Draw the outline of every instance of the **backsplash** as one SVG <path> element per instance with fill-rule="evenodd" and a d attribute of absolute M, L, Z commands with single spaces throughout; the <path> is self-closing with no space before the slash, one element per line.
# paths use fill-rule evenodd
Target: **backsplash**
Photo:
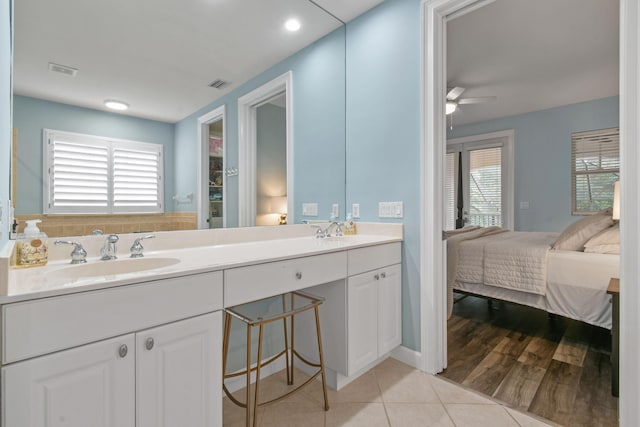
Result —
<path fill-rule="evenodd" d="M 50 237 L 58 237 L 91 235 L 94 230 L 99 229 L 105 234 L 130 233 L 160 231 L 192 230 L 197 228 L 197 216 L 195 212 L 170 212 L 158 214 L 128 214 L 106 215 L 15 215 L 19 223 L 17 232 L 21 233 L 24 229 L 26 220 L 40 219 L 43 221 L 37 226 Z"/>

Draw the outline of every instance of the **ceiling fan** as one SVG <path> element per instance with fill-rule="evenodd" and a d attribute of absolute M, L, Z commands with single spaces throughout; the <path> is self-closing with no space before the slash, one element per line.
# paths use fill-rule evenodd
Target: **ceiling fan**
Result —
<path fill-rule="evenodd" d="M 449 88 L 446 97 L 446 102 L 445 111 L 447 115 L 449 115 L 456 111 L 459 105 L 483 103 L 493 101 L 498 98 L 495 96 L 474 97 L 466 98 L 459 98 L 466 89 L 462 87 L 452 87 L 454 88 Z"/>

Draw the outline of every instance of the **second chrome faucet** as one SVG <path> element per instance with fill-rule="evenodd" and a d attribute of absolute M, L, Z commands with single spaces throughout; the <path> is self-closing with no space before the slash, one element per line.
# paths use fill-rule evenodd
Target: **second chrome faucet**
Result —
<path fill-rule="evenodd" d="M 103 247 L 101 250 L 101 256 L 100 260 L 106 261 L 108 260 L 112 260 L 117 258 L 116 253 L 116 244 L 119 239 L 118 235 L 114 234 L 109 234 L 106 239 Z"/>

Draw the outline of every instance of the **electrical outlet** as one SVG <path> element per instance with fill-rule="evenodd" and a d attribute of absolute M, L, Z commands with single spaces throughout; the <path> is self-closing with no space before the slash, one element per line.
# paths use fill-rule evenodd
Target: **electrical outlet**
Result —
<path fill-rule="evenodd" d="M 302 206 L 302 215 L 305 216 L 318 216 L 318 204 L 316 203 L 303 203 Z"/>
<path fill-rule="evenodd" d="M 355 203 L 353 204 L 352 205 L 352 218 L 356 219 L 360 218 L 360 205 L 356 203 Z"/>
<path fill-rule="evenodd" d="M 335 219 L 339 218 L 339 205 L 338 203 L 334 203 L 332 206 L 332 214 L 331 216 Z"/>

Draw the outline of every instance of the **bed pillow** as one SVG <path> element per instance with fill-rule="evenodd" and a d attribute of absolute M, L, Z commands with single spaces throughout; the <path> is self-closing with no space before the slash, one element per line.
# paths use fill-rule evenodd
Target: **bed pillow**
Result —
<path fill-rule="evenodd" d="M 585 252 L 595 253 L 616 254 L 620 254 L 620 235 L 619 224 L 617 224 L 604 230 L 596 235 L 587 242 L 585 244 Z"/>
<path fill-rule="evenodd" d="M 564 230 L 558 238 L 554 245 L 554 249 L 558 250 L 579 251 L 583 251 L 585 243 L 600 232 L 612 226 L 614 223 L 610 215 L 597 214 L 588 216 L 573 223 Z"/>

